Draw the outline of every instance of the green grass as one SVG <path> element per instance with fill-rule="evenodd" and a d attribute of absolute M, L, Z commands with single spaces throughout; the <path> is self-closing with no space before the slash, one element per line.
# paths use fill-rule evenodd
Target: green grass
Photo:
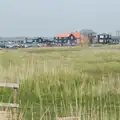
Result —
<path fill-rule="evenodd" d="M 109 47 L 109 49 L 98 49 L 96 48 L 92 49 L 85 47 L 76 47 L 74 48 L 44 48 L 22 49 L 16 50 L 4 51 L 0 53 L 0 81 L 15 82 L 20 81 L 19 102 L 21 107 L 20 110 L 24 115 L 25 120 L 53 120 L 57 116 L 69 116 L 76 115 L 81 117 L 81 120 L 114 120 L 120 120 L 119 112 L 120 113 L 120 73 L 120 52 L 114 50 Z M 8 102 L 8 100 L 12 101 L 12 91 L 8 89 L 0 89 L 0 97 L 1 101 Z"/>

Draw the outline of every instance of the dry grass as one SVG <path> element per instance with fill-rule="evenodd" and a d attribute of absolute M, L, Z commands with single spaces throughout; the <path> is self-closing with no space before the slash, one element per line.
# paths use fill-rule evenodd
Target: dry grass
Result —
<path fill-rule="evenodd" d="M 12 114 L 10 112 L 4 111 L 0 111 L 0 120 L 12 120 Z"/>
<path fill-rule="evenodd" d="M 119 114 L 120 110 L 119 106 L 120 106 L 120 73 L 119 75 L 120 67 L 119 63 L 120 61 L 120 52 L 112 49 L 93 49 L 85 47 L 64 48 L 58 47 L 60 48 L 40 48 L 13 50 L 5 52 L 0 55 L 0 69 L 1 77 L 0 81 L 8 81 L 15 82 L 19 81 L 21 85 L 20 90 L 19 96 L 20 100 L 22 114 L 24 114 L 25 120 L 33 119 L 38 120 L 53 120 L 53 118 L 59 117 L 72 116 L 76 116 L 80 117 L 80 120 L 109 120 L 111 117 L 111 120 L 116 120 L 120 118 Z M 1 101 L 7 102 L 8 100 L 12 101 L 11 91 L 7 89 L 1 89 L 0 91 L 1 97 L 0 95 Z"/>

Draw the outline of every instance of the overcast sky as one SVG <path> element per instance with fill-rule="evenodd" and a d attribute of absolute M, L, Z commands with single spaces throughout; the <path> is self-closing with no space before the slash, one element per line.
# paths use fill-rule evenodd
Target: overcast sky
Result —
<path fill-rule="evenodd" d="M 120 0 L 0 0 L 0 36 L 8 37 L 15 36 L 55 36 L 56 33 L 61 33 L 75 31 L 79 31 L 82 29 L 92 29 L 97 32 L 108 32 L 115 33 L 116 30 L 120 30 Z"/>

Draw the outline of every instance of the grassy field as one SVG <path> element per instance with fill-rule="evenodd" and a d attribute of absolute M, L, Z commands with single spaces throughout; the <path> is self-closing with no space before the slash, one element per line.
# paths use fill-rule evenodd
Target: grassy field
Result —
<path fill-rule="evenodd" d="M 113 50 L 113 46 L 106 49 L 98 48 L 77 47 L 73 48 L 34 48 L 30 49 L 8 50 L 9 51 L 1 50 L 0 53 L 0 81 L 15 82 L 19 81 L 20 85 L 19 100 L 20 106 L 20 111 L 24 116 L 24 120 L 54 120 L 55 117 L 68 116 L 73 116 L 75 115 L 80 117 L 80 120 L 120 120 L 120 115 L 119 117 L 120 109 L 120 49 Z M 12 91 L 8 89 L 0 89 L 0 100 L 5 102 L 12 101 Z"/>

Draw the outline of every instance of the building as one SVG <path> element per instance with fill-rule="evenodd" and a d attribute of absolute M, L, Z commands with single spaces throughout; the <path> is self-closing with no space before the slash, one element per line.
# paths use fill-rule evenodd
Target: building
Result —
<path fill-rule="evenodd" d="M 109 40 L 109 44 L 120 44 L 120 36 L 111 36 L 111 40 Z"/>
<path fill-rule="evenodd" d="M 73 32 L 62 34 L 57 34 L 55 38 L 55 39 L 62 42 L 62 43 L 66 43 L 64 42 L 68 43 L 75 42 L 79 43 L 80 41 L 80 32 L 79 32 L 75 31 L 77 32 Z"/>
<path fill-rule="evenodd" d="M 36 37 L 38 38 L 33 38 L 32 40 L 33 42 L 42 43 L 50 43 L 54 41 L 54 38 L 52 37 Z"/>
<path fill-rule="evenodd" d="M 0 42 L 21 42 L 25 40 L 25 38 L 21 37 L 1 37 L 0 40 Z"/>
<path fill-rule="evenodd" d="M 79 32 L 81 33 L 81 37 L 80 40 L 81 38 L 81 43 L 87 43 L 85 44 L 90 43 L 92 44 L 97 42 L 96 37 L 96 32 L 92 31 L 94 30 L 88 29 L 83 29 Z"/>
<path fill-rule="evenodd" d="M 81 35 L 86 36 L 88 36 L 90 34 L 94 35 L 95 34 L 96 36 L 96 32 L 92 31 L 94 30 L 88 29 L 83 29 L 80 31 Z"/>
<path fill-rule="evenodd" d="M 36 41 L 37 43 L 38 37 L 1 37 L 0 40 L 0 42 L 9 42 L 22 43 L 31 42 L 35 42 Z M 41 37 L 41 39 L 42 39 L 42 38 Z"/>
<path fill-rule="evenodd" d="M 99 34 L 97 35 L 98 41 L 98 43 L 104 44 L 108 44 L 109 42 L 110 41 L 111 41 L 112 36 L 111 35 L 106 33 L 101 33 L 103 34 Z"/>

